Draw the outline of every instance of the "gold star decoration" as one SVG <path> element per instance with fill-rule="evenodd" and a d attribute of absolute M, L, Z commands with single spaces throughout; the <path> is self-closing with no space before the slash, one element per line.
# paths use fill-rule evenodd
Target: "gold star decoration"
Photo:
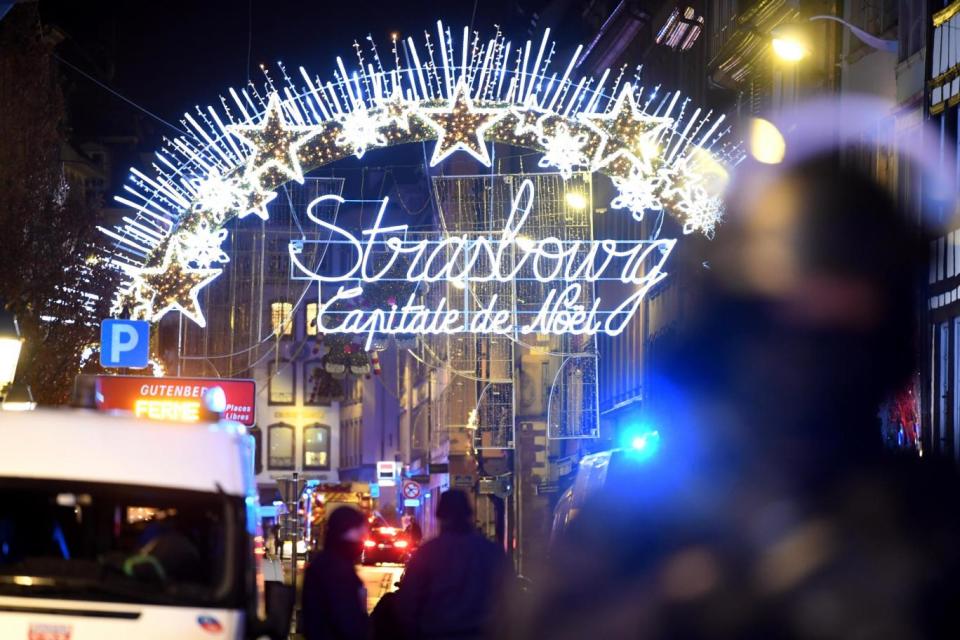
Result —
<path fill-rule="evenodd" d="M 457 85 L 447 107 L 424 110 L 423 120 L 438 132 L 438 140 L 430 164 L 434 167 L 455 151 L 464 150 L 486 166 L 490 166 L 491 162 L 483 137 L 483 133 L 507 114 L 507 109 L 476 109 L 470 96 L 468 84 L 461 80 Z"/>
<path fill-rule="evenodd" d="M 238 210 L 241 220 L 251 214 L 255 214 L 263 220 L 268 220 L 269 216 L 267 209 L 267 205 L 278 196 L 275 192 L 262 189 L 259 183 L 254 180 L 241 183 L 241 189 L 243 194 L 241 204 Z"/>
<path fill-rule="evenodd" d="M 416 113 L 412 103 L 405 99 L 398 83 L 394 87 L 392 92 L 389 97 L 380 99 L 376 105 L 382 110 L 381 119 L 381 129 L 392 125 L 405 132 L 410 132 L 410 117 Z"/>
<path fill-rule="evenodd" d="M 288 124 L 284 118 L 281 100 L 277 92 L 272 92 L 269 98 L 267 107 L 259 124 L 239 124 L 227 126 L 227 130 L 233 134 L 253 151 L 247 163 L 245 177 L 257 177 L 271 167 L 301 184 L 305 181 L 298 153 L 299 148 L 316 133 L 315 127 Z"/>
<path fill-rule="evenodd" d="M 614 104 L 613 108 L 604 113 L 592 113 L 580 114 L 579 118 L 591 129 L 601 135 L 601 141 L 597 148 L 593 161 L 592 169 L 596 171 L 608 165 L 618 158 L 622 157 L 630 161 L 635 169 L 644 174 L 652 173 L 654 162 L 659 154 L 656 140 L 661 131 L 672 124 L 672 119 L 668 118 L 646 116 L 637 107 L 632 86 L 626 83 Z"/>
<path fill-rule="evenodd" d="M 179 243 L 171 242 L 167 248 L 161 266 L 139 269 L 134 275 L 134 279 L 130 291 L 134 298 L 134 310 L 150 321 L 157 321 L 169 311 L 178 310 L 201 327 L 205 327 L 205 318 L 199 304 L 198 296 L 201 289 L 223 272 L 218 268 L 189 269 L 181 259 Z"/>
<path fill-rule="evenodd" d="M 540 135 L 542 132 L 540 128 L 540 121 L 544 115 L 544 113 L 537 104 L 535 95 L 532 93 L 527 96 L 522 106 L 515 105 L 510 107 L 510 112 L 518 121 L 514 129 L 514 135 L 521 136 L 528 134 Z"/>

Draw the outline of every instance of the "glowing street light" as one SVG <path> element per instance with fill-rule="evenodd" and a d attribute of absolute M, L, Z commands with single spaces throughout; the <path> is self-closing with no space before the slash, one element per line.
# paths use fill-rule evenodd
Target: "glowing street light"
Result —
<path fill-rule="evenodd" d="M 798 40 L 788 36 L 780 37 L 775 36 L 772 41 L 772 47 L 774 52 L 780 59 L 790 62 L 796 62 L 808 56 L 810 53 L 809 49 Z"/>
<path fill-rule="evenodd" d="M 771 33 L 772 38 L 771 45 L 776 56 L 787 62 L 797 62 L 810 55 L 811 51 L 803 24 L 786 24 L 774 28 Z M 806 22 L 825 20 L 836 22 L 844 26 L 858 39 L 876 50 L 897 53 L 898 49 L 898 41 L 883 39 L 868 33 L 856 26 L 836 16 L 826 15 L 816 15 L 807 18 Z"/>
<path fill-rule="evenodd" d="M 565 195 L 565 200 L 568 206 L 572 208 L 581 210 L 587 207 L 587 200 L 584 194 L 578 191 L 567 191 Z"/>
<path fill-rule="evenodd" d="M 4 396 L 8 387 L 13 383 L 22 346 L 22 340 L 15 315 L 11 312 L 0 307 L 0 396 Z"/>
<path fill-rule="evenodd" d="M 30 411 L 36 408 L 36 402 L 35 402 L 29 385 L 22 383 L 13 383 L 8 386 L 0 408 L 4 411 Z"/>

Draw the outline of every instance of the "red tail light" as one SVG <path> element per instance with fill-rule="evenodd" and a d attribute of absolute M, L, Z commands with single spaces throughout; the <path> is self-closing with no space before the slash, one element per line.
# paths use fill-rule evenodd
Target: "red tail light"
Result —
<path fill-rule="evenodd" d="M 408 547 L 408 541 L 404 540 L 397 540 L 394 542 L 394 546 L 398 548 L 404 548 Z"/>
<path fill-rule="evenodd" d="M 363 541 L 364 547 L 370 548 L 376 546 L 376 543 L 372 540 L 368 539 Z"/>

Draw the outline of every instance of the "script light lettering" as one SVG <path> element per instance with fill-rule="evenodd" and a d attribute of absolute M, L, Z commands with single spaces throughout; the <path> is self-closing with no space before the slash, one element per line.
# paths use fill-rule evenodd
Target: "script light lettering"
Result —
<path fill-rule="evenodd" d="M 676 242 L 673 238 L 647 241 L 589 240 L 563 240 L 554 236 L 530 239 L 522 233 L 534 203 L 533 181 L 523 180 L 501 232 L 448 234 L 436 239 L 414 237 L 407 225 L 383 226 L 389 199 L 383 197 L 372 227 L 361 232 L 360 237 L 316 215 L 317 206 L 329 202 L 344 203 L 340 196 L 328 194 L 318 197 L 308 205 L 307 217 L 329 233 L 331 240 L 348 253 L 347 268 L 341 274 L 319 274 L 300 261 L 301 243 L 291 243 L 288 249 L 293 269 L 302 276 L 319 282 L 339 283 L 336 293 L 319 303 L 317 321 L 320 334 L 342 333 L 364 335 L 367 350 L 377 335 L 474 333 L 518 336 L 528 334 L 619 335 L 627 328 L 650 289 L 667 277 L 664 266 Z M 417 291 L 386 309 L 353 309 L 335 312 L 339 305 L 360 299 L 366 286 L 384 280 L 398 264 L 408 264 L 402 278 L 411 283 L 453 282 L 462 290 L 481 283 L 510 283 L 522 275 L 545 286 L 543 299 L 535 303 L 537 310 L 520 314 L 500 303 L 499 295 L 493 294 L 468 311 L 452 307 L 445 296 L 428 309 Z M 624 284 L 625 298 L 611 305 L 592 295 L 595 284 L 603 279 Z M 386 256 L 386 261 L 375 267 L 374 255 Z"/>

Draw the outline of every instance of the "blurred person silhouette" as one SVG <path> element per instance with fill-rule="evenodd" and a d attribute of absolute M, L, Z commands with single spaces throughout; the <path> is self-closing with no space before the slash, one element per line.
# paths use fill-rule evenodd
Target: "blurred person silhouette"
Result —
<path fill-rule="evenodd" d="M 421 528 L 414 514 L 409 510 L 401 517 L 401 523 L 404 534 L 414 546 L 419 545 L 422 540 L 423 536 Z"/>
<path fill-rule="evenodd" d="M 361 558 L 363 540 L 367 530 L 367 521 L 360 512 L 350 507 L 342 506 L 332 512 L 327 522 L 323 550 L 313 557 L 305 570 L 302 597 L 304 633 L 307 640 L 367 640 L 369 633 L 369 622 L 367 614 L 366 592 L 363 583 L 357 575 L 355 567 Z"/>
<path fill-rule="evenodd" d="M 954 613 L 960 590 L 960 509 L 956 471 L 942 462 L 896 454 L 883 447 L 878 413 L 881 402 L 901 387 L 916 368 L 918 287 L 927 265 L 921 236 L 876 183 L 830 159 L 816 158 L 771 174 L 753 171 L 730 191 L 727 220 L 709 250 L 709 269 L 701 269 L 691 316 L 662 359 L 661 382 L 646 392 L 663 438 L 657 456 L 626 469 L 589 500 L 558 541 L 522 607 L 512 607 L 502 638 L 898 638 L 960 637 L 960 621 Z"/>
<path fill-rule="evenodd" d="M 510 574 L 509 564 L 501 549 L 478 532 L 473 524 L 473 513 L 467 494 L 458 490 L 448 490 L 440 496 L 436 513 L 441 533 L 418 549 L 407 565 L 396 596 L 395 611 L 406 640 L 470 640 L 484 637 L 490 624 L 495 599 Z"/>

